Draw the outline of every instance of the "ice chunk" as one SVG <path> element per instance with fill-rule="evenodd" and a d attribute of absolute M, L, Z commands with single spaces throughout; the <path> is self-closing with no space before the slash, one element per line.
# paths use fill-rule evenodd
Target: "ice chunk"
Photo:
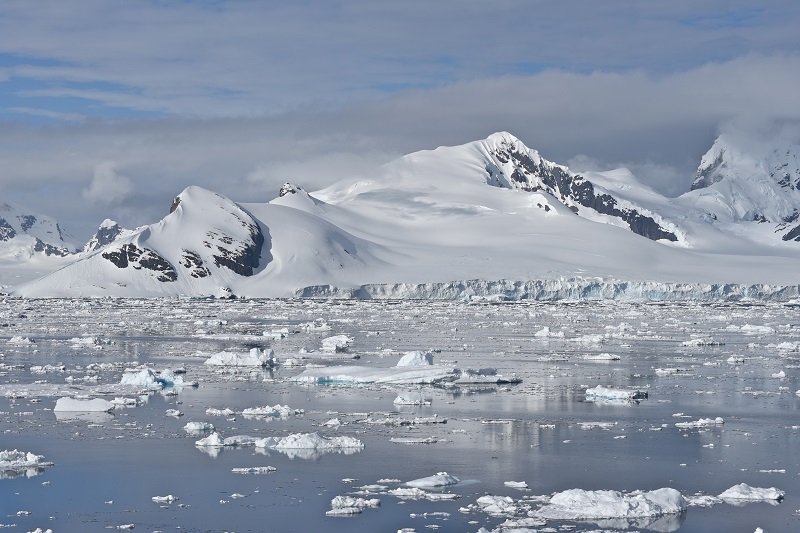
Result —
<path fill-rule="evenodd" d="M 246 417 L 276 417 L 285 419 L 292 415 L 297 415 L 304 414 L 304 409 L 293 409 L 286 405 L 275 404 L 277 405 L 270 407 L 270 406 L 247 408 L 242 411 L 242 415 Z"/>
<path fill-rule="evenodd" d="M 277 471 L 276 467 L 268 466 L 262 467 L 253 467 L 235 468 L 231 469 L 232 473 L 241 474 L 265 474 Z"/>
<path fill-rule="evenodd" d="M 217 432 L 213 432 L 213 433 L 202 439 L 196 441 L 194 445 L 201 447 L 210 447 L 214 448 L 219 447 L 224 447 L 225 445 L 224 440 L 221 435 Z"/>
<path fill-rule="evenodd" d="M 534 337 L 541 338 L 564 338 L 564 333 L 560 331 L 558 332 L 552 332 L 549 326 L 545 326 L 540 330 L 534 333 Z"/>
<path fill-rule="evenodd" d="M 439 472 L 437 474 L 423 478 L 421 478 L 406 482 L 405 485 L 409 487 L 420 488 L 429 488 L 454 485 L 460 481 L 457 477 L 450 475 L 446 472 Z"/>
<path fill-rule="evenodd" d="M 686 501 L 677 490 L 670 488 L 663 488 L 646 492 L 623 493 L 609 490 L 590 491 L 579 489 L 568 490 L 553 495 L 548 504 L 533 512 L 534 517 L 559 520 L 576 520 L 655 517 L 670 514 L 680 513 L 686 510 Z"/>
<path fill-rule="evenodd" d="M 448 500 L 452 500 L 460 498 L 461 495 L 449 493 L 431 493 L 415 487 L 409 488 L 402 488 L 402 487 L 387 491 L 387 493 L 402 499 L 415 499 L 413 500 L 426 499 L 431 501 Z"/>
<path fill-rule="evenodd" d="M 406 393 L 401 393 L 394 399 L 393 404 L 398 405 L 431 405 L 431 399 L 420 393 L 412 392 L 404 392 Z"/>
<path fill-rule="evenodd" d="M 588 400 L 596 398 L 614 400 L 633 400 L 648 399 L 648 392 L 639 390 L 616 389 L 608 388 L 598 385 L 597 387 L 586 389 L 586 396 Z"/>
<path fill-rule="evenodd" d="M 6 479 L 18 477 L 24 475 L 29 478 L 37 475 L 43 473 L 45 467 L 53 466 L 53 462 L 44 461 L 44 455 L 37 455 L 30 452 L 26 452 L 15 450 L 4 450 L 0 451 L 0 479 Z"/>
<path fill-rule="evenodd" d="M 36 344 L 36 341 L 30 338 L 17 335 L 12 337 L 7 341 L 9 345 L 22 346 L 31 346 Z"/>
<path fill-rule="evenodd" d="M 522 489 L 527 489 L 528 487 L 527 483 L 524 481 L 506 481 L 505 480 L 504 485 L 511 488 Z"/>
<path fill-rule="evenodd" d="M 359 440 L 355 438 L 347 436 L 325 437 L 316 432 L 311 433 L 294 433 L 282 438 L 270 437 L 256 440 L 254 444 L 258 448 L 266 448 L 280 450 L 304 449 L 325 451 L 346 448 L 360 449 L 364 447 L 363 443 Z"/>
<path fill-rule="evenodd" d="M 55 412 L 82 412 L 86 413 L 93 412 L 103 412 L 107 413 L 113 410 L 115 406 L 112 402 L 99 398 L 85 400 L 81 399 L 75 399 L 67 397 L 63 397 L 58 399 L 53 410 Z"/>
<path fill-rule="evenodd" d="M 349 496 L 336 496 L 331 501 L 331 506 L 333 509 L 342 508 L 376 508 L 380 506 L 380 499 L 366 499 Z"/>
<path fill-rule="evenodd" d="M 762 488 L 752 487 L 744 483 L 741 483 L 730 488 L 717 496 L 723 500 L 752 501 L 781 501 L 785 496 L 785 492 L 774 487 L 766 488 Z"/>
<path fill-rule="evenodd" d="M 350 365 L 318 368 L 308 368 L 298 375 L 292 378 L 292 381 L 304 383 L 328 384 L 335 383 L 350 383 L 354 384 L 371 383 L 420 384 L 430 384 L 453 381 L 459 376 L 456 368 L 438 365 L 377 368 L 362 366 Z"/>
<path fill-rule="evenodd" d="M 484 512 L 492 516 L 512 516 L 516 514 L 517 508 L 513 499 L 507 496 L 485 495 L 486 496 L 479 497 L 476 502 L 479 508 Z"/>
<path fill-rule="evenodd" d="M 171 495 L 163 496 L 155 496 L 151 498 L 152 501 L 158 503 L 173 503 L 173 502 L 178 500 L 179 498 L 170 494 Z"/>
<path fill-rule="evenodd" d="M 724 419 L 721 417 L 717 417 L 713 419 L 709 418 L 702 418 L 695 421 L 687 422 L 680 422 L 675 424 L 676 427 L 681 428 L 694 428 L 711 427 L 724 424 Z"/>
<path fill-rule="evenodd" d="M 322 352 L 337 353 L 347 352 L 351 343 L 353 342 L 353 339 L 345 335 L 337 335 L 335 336 L 328 337 L 322 340 Z"/>
<path fill-rule="evenodd" d="M 433 365 L 433 356 L 430 352 L 416 351 L 411 351 L 402 356 L 396 365 L 397 367 L 418 366 L 428 366 Z"/>
<path fill-rule="evenodd" d="M 587 354 L 583 356 L 584 360 L 592 361 L 607 362 L 612 361 L 616 361 L 620 360 L 620 356 L 615 354 L 605 353 L 601 353 L 597 354 Z"/>
<path fill-rule="evenodd" d="M 772 374 L 771 377 L 773 378 L 777 378 L 782 379 L 786 377 L 786 375 L 784 371 L 782 370 L 780 371 Z"/>
<path fill-rule="evenodd" d="M 258 348 L 253 348 L 246 354 L 223 351 L 212 355 L 205 361 L 204 365 L 219 366 L 250 367 L 262 367 L 274 364 L 274 353 L 272 349 L 259 350 Z"/>
<path fill-rule="evenodd" d="M 183 429 L 188 432 L 193 433 L 201 433 L 207 431 L 214 431 L 215 428 L 213 424 L 206 422 L 188 422 Z"/>

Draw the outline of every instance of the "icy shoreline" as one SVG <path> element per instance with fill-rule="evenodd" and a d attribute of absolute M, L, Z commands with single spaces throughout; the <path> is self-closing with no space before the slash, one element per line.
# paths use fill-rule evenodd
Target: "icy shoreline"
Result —
<path fill-rule="evenodd" d="M 787 302 L 800 298 L 800 285 L 739 284 L 733 283 L 709 284 L 668 282 L 607 280 L 600 278 L 570 278 L 566 279 L 520 281 L 502 280 L 489 281 L 478 279 L 459 281 L 428 283 L 367 284 L 356 287 L 340 287 L 333 285 L 317 285 L 304 287 L 295 291 L 294 296 L 304 298 L 378 299 L 465 300 L 484 299 L 498 301 L 620 300 L 626 301 L 689 302 L 731 302 L 744 301 Z"/>

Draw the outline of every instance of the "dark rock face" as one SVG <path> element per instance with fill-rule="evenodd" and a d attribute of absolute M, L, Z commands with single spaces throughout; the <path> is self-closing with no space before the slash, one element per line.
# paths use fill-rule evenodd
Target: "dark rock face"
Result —
<path fill-rule="evenodd" d="M 620 218 L 627 223 L 633 232 L 653 240 L 665 239 L 672 241 L 678 240 L 676 235 L 660 226 L 654 219 L 629 208 L 620 208 L 616 199 L 608 194 L 597 194 L 592 183 L 579 175 L 574 175 L 558 166 L 550 164 L 543 160 L 538 163 L 527 154 L 519 152 L 513 145 L 507 144 L 492 154 L 501 163 L 513 162 L 514 169 L 511 175 L 512 187 L 530 192 L 544 191 L 563 201 L 569 200 L 585 207 L 591 208 L 600 213 Z M 490 184 L 498 186 L 499 181 L 490 169 Z M 577 211 L 577 207 L 572 206 L 573 211 Z"/>
<path fill-rule="evenodd" d="M 15 230 L 4 218 L 0 218 L 0 241 L 6 241 L 10 240 L 16 236 L 17 234 Z"/>
<path fill-rule="evenodd" d="M 800 225 L 798 225 L 785 234 L 782 238 L 782 240 L 787 241 L 793 240 L 794 241 L 800 242 Z"/>
<path fill-rule="evenodd" d="M 27 232 L 37 221 L 36 217 L 32 215 L 23 215 L 18 217 L 22 228 L 23 232 Z"/>
<path fill-rule="evenodd" d="M 180 204 L 181 200 L 180 197 L 175 197 L 171 206 L 169 213 L 171 213 L 175 211 Z"/>
<path fill-rule="evenodd" d="M 216 266 L 226 268 L 240 275 L 248 277 L 254 275 L 254 270 L 258 268 L 264 242 L 264 235 L 256 222 L 247 222 L 239 218 L 243 226 L 249 228 L 249 239 L 243 240 L 234 239 L 227 235 L 222 235 L 214 231 L 209 231 L 207 235 L 208 239 L 203 244 L 212 251 L 212 256 Z"/>
<path fill-rule="evenodd" d="M 68 255 L 71 255 L 71 251 L 65 248 L 60 248 L 44 242 L 37 238 L 34 245 L 34 251 L 38 252 L 42 252 L 48 256 L 55 256 L 64 257 Z"/>
<path fill-rule="evenodd" d="M 210 271 L 204 266 L 201 257 L 197 253 L 184 249 L 183 248 L 182 253 L 181 265 L 189 271 L 191 276 L 195 278 L 203 278 L 211 275 Z"/>
<path fill-rule="evenodd" d="M 282 197 L 288 194 L 295 194 L 298 192 L 302 191 L 302 188 L 287 182 L 281 188 L 279 192 L 279 197 Z"/>
<path fill-rule="evenodd" d="M 725 150 L 720 150 L 713 163 L 706 168 L 698 169 L 695 179 L 691 186 L 692 191 L 699 189 L 705 188 L 713 184 L 722 180 L 726 166 L 724 160 Z"/>
<path fill-rule="evenodd" d="M 104 247 L 114 242 L 124 230 L 115 222 L 112 226 L 101 226 L 93 237 L 86 246 L 85 251 L 94 251 Z"/>
<path fill-rule="evenodd" d="M 148 270 L 154 273 L 158 281 L 165 282 L 175 282 L 178 278 L 177 273 L 172 265 L 165 259 L 152 250 L 138 247 L 133 244 L 125 244 L 119 249 L 103 253 L 102 257 L 108 260 L 119 268 L 124 268 L 131 267 L 137 270 Z"/>

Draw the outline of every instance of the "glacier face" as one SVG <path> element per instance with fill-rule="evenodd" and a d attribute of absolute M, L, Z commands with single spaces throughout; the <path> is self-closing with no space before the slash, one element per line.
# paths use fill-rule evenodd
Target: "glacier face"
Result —
<path fill-rule="evenodd" d="M 159 222 L 134 230 L 124 230 L 109 219 L 74 263 L 15 290 L 20 296 L 152 296 L 163 295 L 281 297 L 425 298 L 467 299 L 472 298 L 556 300 L 591 299 L 675 301 L 690 300 L 787 300 L 797 298 L 799 246 L 793 239 L 800 206 L 791 149 L 771 150 L 762 158 L 733 151 L 734 142 L 721 137 L 703 160 L 693 190 L 677 198 L 667 198 L 644 186 L 627 169 L 579 174 L 547 160 L 504 131 L 472 143 L 410 154 L 383 166 L 368 178 L 347 179 L 312 194 L 297 185 L 287 183 L 270 203 L 240 203 L 198 187 L 189 187 L 174 200 L 169 213 Z"/>

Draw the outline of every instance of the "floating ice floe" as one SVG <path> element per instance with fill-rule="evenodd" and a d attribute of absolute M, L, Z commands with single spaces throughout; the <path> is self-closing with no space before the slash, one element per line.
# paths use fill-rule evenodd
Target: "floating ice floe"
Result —
<path fill-rule="evenodd" d="M 551 331 L 550 327 L 546 326 L 540 330 L 534 333 L 534 337 L 539 338 L 563 338 L 564 334 L 562 331 L 556 332 Z"/>
<path fill-rule="evenodd" d="M 361 514 L 362 510 L 366 508 L 376 508 L 380 506 L 380 500 L 375 498 L 371 499 L 367 499 L 349 496 L 336 496 L 331 501 L 331 510 L 326 512 L 326 516 L 351 516 Z"/>
<path fill-rule="evenodd" d="M 36 344 L 35 340 L 30 338 L 17 335 L 12 337 L 7 341 L 9 345 L 22 346 L 31 346 Z"/>
<path fill-rule="evenodd" d="M 393 404 L 398 405 L 431 405 L 432 402 L 430 398 L 427 397 L 421 393 L 415 392 L 402 392 L 404 393 L 399 393 L 397 397 L 393 400 Z"/>
<path fill-rule="evenodd" d="M 461 495 L 450 493 L 435 493 L 426 491 L 416 487 L 407 488 L 401 487 L 400 488 L 392 489 L 385 493 L 402 499 L 411 499 L 416 500 L 425 499 L 431 501 L 446 501 L 459 499 Z"/>
<path fill-rule="evenodd" d="M 340 353 L 347 352 L 351 343 L 354 342 L 352 338 L 345 335 L 338 335 L 329 337 L 322 340 L 322 346 L 321 351 L 329 353 Z"/>
<path fill-rule="evenodd" d="M 158 371 L 148 368 L 142 368 L 140 369 L 126 370 L 120 380 L 120 385 L 135 387 L 150 390 L 161 390 L 168 387 L 198 387 L 197 382 L 185 382 L 181 375 L 177 375 L 173 370 L 165 369 Z"/>
<path fill-rule="evenodd" d="M 89 347 L 102 348 L 102 346 L 114 345 L 116 343 L 112 340 L 93 336 L 85 336 L 81 337 L 76 337 L 69 339 L 69 341 L 73 348 Z"/>
<path fill-rule="evenodd" d="M 764 488 L 752 487 L 744 483 L 741 483 L 730 488 L 717 496 L 724 501 L 742 501 L 746 502 L 765 501 L 779 501 L 783 500 L 785 496 L 785 492 L 774 487 Z"/>
<path fill-rule="evenodd" d="M 178 500 L 179 498 L 175 496 L 170 494 L 171 495 L 163 496 L 155 496 L 151 498 L 152 501 L 156 503 L 172 503 Z"/>
<path fill-rule="evenodd" d="M 204 365 L 217 366 L 248 367 L 263 367 L 273 365 L 275 360 L 274 353 L 272 349 L 261 350 L 257 348 L 253 348 L 247 353 L 239 353 L 223 351 L 212 355 L 205 361 Z"/>
<path fill-rule="evenodd" d="M 600 353 L 598 354 L 587 354 L 583 356 L 583 359 L 589 361 L 605 362 L 616 361 L 620 360 L 620 356 L 615 354 L 605 353 Z"/>
<path fill-rule="evenodd" d="M 652 491 L 627 493 L 609 490 L 590 491 L 579 489 L 569 490 L 554 494 L 548 503 L 532 513 L 534 517 L 556 520 L 575 520 L 645 518 L 681 513 L 687 509 L 686 499 L 676 490 L 671 488 L 663 488 Z"/>
<path fill-rule="evenodd" d="M 693 339 L 684 341 L 680 344 L 686 347 L 695 347 L 716 346 L 720 346 L 724 344 L 714 340 L 710 338 L 695 338 Z"/>
<path fill-rule="evenodd" d="M 782 379 L 786 377 L 786 375 L 784 371 L 783 370 L 779 371 L 779 372 L 771 374 L 771 377 L 774 378 Z"/>
<path fill-rule="evenodd" d="M 44 456 L 34 454 L 30 452 L 26 452 L 15 450 L 0 450 L 0 479 L 10 479 L 22 476 L 30 478 L 43 473 L 45 467 L 53 466 L 53 462 L 44 461 Z"/>
<path fill-rule="evenodd" d="M 405 485 L 409 487 L 420 488 L 431 488 L 454 485 L 459 483 L 461 481 L 456 477 L 451 475 L 446 472 L 439 472 L 437 474 L 423 478 L 421 478 L 406 482 Z"/>
<path fill-rule="evenodd" d="M 347 436 L 326 437 L 316 432 L 311 433 L 294 433 L 282 438 L 270 437 L 256 440 L 254 444 L 258 448 L 274 449 L 279 451 L 303 449 L 307 450 L 326 451 L 344 449 L 361 449 L 365 446 L 361 441 L 355 438 Z"/>
<path fill-rule="evenodd" d="M 258 418 L 261 417 L 275 417 L 284 419 L 294 415 L 300 415 L 306 412 L 302 409 L 293 409 L 286 405 L 277 404 L 274 406 L 270 406 L 247 408 L 242 411 L 242 415 L 246 417 Z"/>
<path fill-rule="evenodd" d="M 396 365 L 398 367 L 421 366 L 429 366 L 433 365 L 433 356 L 430 352 L 416 351 L 411 351 L 402 356 Z"/>
<path fill-rule="evenodd" d="M 741 356 L 731 356 L 725 361 L 729 364 L 740 364 L 745 362 L 745 358 Z"/>
<path fill-rule="evenodd" d="M 238 474 L 253 474 L 257 475 L 266 474 L 277 471 L 276 467 L 268 466 L 264 466 L 262 467 L 248 467 L 232 468 L 231 472 Z"/>
<path fill-rule="evenodd" d="M 420 444 L 434 444 L 440 442 L 440 439 L 433 437 L 394 437 L 390 438 L 390 442 L 394 443 L 411 445 Z"/>
<path fill-rule="evenodd" d="M 517 512 L 517 507 L 513 499 L 507 496 L 486 495 L 478 498 L 476 503 L 480 510 L 492 516 L 514 516 Z"/>
<path fill-rule="evenodd" d="M 232 409 L 228 408 L 219 409 L 215 408 L 206 408 L 206 414 L 212 416 L 232 416 L 236 414 Z"/>
<path fill-rule="evenodd" d="M 214 431 L 215 428 L 213 424 L 206 422 L 188 422 L 183 429 L 190 433 L 200 433 L 210 431 Z"/>
<path fill-rule="evenodd" d="M 116 406 L 111 402 L 102 398 L 86 399 L 77 399 L 66 397 L 62 397 L 57 400 L 53 412 L 70 412 L 93 413 L 107 413 L 113 410 Z"/>
<path fill-rule="evenodd" d="M 587 389 L 585 393 L 587 400 L 601 399 L 602 400 L 622 400 L 631 401 L 644 399 L 648 399 L 648 392 L 635 389 L 631 390 L 623 389 L 615 389 L 604 387 L 599 385 L 595 387 Z"/>
<path fill-rule="evenodd" d="M 724 424 L 724 419 L 721 417 L 717 417 L 713 419 L 709 418 L 702 418 L 695 421 L 685 422 L 680 422 L 675 424 L 676 427 L 681 428 L 698 428 L 719 426 Z"/>
<path fill-rule="evenodd" d="M 524 481 L 506 481 L 505 480 L 504 485 L 511 488 L 520 489 L 526 489 L 528 488 L 528 484 Z"/>

